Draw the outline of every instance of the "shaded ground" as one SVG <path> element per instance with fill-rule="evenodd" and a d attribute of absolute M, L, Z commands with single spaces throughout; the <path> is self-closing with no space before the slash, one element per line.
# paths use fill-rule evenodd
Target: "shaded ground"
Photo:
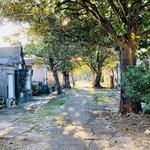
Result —
<path fill-rule="evenodd" d="M 126 118 L 122 119 L 116 114 L 118 106 L 119 98 L 119 92 L 117 91 L 107 90 L 97 91 L 91 88 L 86 88 L 80 87 L 80 88 L 67 91 L 65 95 L 58 97 L 38 97 L 33 101 L 25 105 L 25 111 L 23 108 L 22 110 L 15 108 L 13 110 L 9 110 L 0 112 L 0 150 L 146 150 L 150 149 L 149 137 L 137 138 L 136 139 L 137 135 L 131 134 L 124 134 L 124 131 L 130 130 L 128 123 L 132 121 L 130 120 L 126 123 L 127 119 Z M 128 126 L 123 126 L 125 124 Z"/>

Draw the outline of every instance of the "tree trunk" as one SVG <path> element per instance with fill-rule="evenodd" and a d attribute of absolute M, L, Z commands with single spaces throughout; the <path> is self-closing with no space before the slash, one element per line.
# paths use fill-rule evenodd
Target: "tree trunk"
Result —
<path fill-rule="evenodd" d="M 135 42 L 132 42 L 132 44 L 131 42 L 129 46 L 129 44 L 124 46 L 124 47 L 121 51 L 121 70 L 124 69 L 125 69 L 129 66 L 134 65 L 136 65 L 136 57 L 135 52 L 136 54 L 136 48 L 137 46 Z M 130 99 L 126 98 L 124 94 L 124 90 L 122 86 L 121 87 L 121 93 L 120 108 L 120 112 L 123 116 L 123 114 L 132 113 L 130 112 L 135 113 L 140 113 L 138 112 L 142 111 L 141 103 L 139 102 L 134 102 Z"/>
<path fill-rule="evenodd" d="M 53 73 L 53 76 L 55 80 L 57 93 L 58 95 L 62 94 L 62 91 L 59 79 L 58 75 L 57 70 L 55 67 L 53 59 L 50 55 L 49 58 L 49 64 Z"/>
<path fill-rule="evenodd" d="M 71 89 L 69 88 L 71 88 L 70 83 L 69 77 L 69 73 L 65 71 L 62 72 L 63 76 L 63 88 Z"/>
<path fill-rule="evenodd" d="M 62 94 L 62 91 L 61 86 L 59 80 L 58 74 L 56 69 L 54 69 L 52 70 L 55 81 L 56 85 L 57 93 L 58 95 Z"/>
<path fill-rule="evenodd" d="M 74 87 L 75 85 L 75 81 L 73 73 L 71 73 L 72 83 Z"/>
<path fill-rule="evenodd" d="M 110 88 L 113 89 L 115 88 L 114 77 L 114 71 L 111 67 L 111 73 L 112 73 L 110 77 Z"/>
<path fill-rule="evenodd" d="M 102 73 L 102 67 L 100 67 L 96 73 L 96 75 L 94 83 L 94 87 L 97 88 L 102 88 L 102 86 L 100 85 Z"/>

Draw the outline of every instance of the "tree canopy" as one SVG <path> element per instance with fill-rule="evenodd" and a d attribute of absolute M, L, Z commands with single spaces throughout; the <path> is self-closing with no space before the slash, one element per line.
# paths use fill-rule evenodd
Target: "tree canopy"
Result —
<path fill-rule="evenodd" d="M 146 0 L 103 0 L 99 1 L 95 0 L 50 0 L 52 1 L 44 0 L 40 0 L 34 1 L 26 0 L 14 1 L 10 0 L 3 4 L 2 11 L 3 15 L 15 21 L 25 21 L 29 23 L 31 27 L 39 33 L 47 47 L 48 53 L 46 56 L 47 58 L 51 58 L 51 63 L 54 68 L 56 67 L 56 61 L 58 57 L 60 61 L 59 64 L 66 58 L 67 60 L 71 60 L 72 56 L 68 59 L 68 53 L 65 49 L 70 49 L 69 53 L 70 56 L 74 50 L 72 52 L 72 46 L 77 45 L 88 49 L 88 45 L 90 49 L 94 49 L 96 50 L 93 54 L 97 54 L 97 48 L 102 47 L 109 47 L 112 43 L 104 41 L 105 37 L 110 40 L 114 40 L 120 48 L 121 56 L 121 68 L 125 69 L 129 66 L 136 65 L 136 52 L 138 47 L 141 40 L 148 36 L 150 32 L 149 25 L 150 21 L 148 18 L 150 17 L 149 8 L 150 1 Z M 135 103 L 125 97 L 124 96 L 124 89 L 121 89 L 121 95 L 120 112 L 123 113 L 133 112 L 139 107 L 140 103 Z M 74 26 L 69 26 L 72 20 L 74 25 L 76 21 L 72 18 L 78 18 L 79 24 Z M 87 26 L 85 32 L 81 32 L 83 27 Z M 61 50 L 66 52 L 64 56 L 62 55 Z M 95 21 L 89 21 L 92 17 Z M 68 63 L 63 61 L 63 65 Z M 93 30 L 89 28 L 94 26 Z M 101 37 L 103 32 L 103 38 Z M 57 55 L 57 58 L 53 57 Z M 61 56 L 62 60 L 59 56 Z"/>

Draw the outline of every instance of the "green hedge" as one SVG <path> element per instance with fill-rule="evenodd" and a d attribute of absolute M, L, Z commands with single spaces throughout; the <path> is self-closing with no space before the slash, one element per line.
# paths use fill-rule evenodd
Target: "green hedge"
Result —
<path fill-rule="evenodd" d="M 124 88 L 125 96 L 127 97 L 134 101 L 138 101 L 148 103 L 150 104 L 150 70 L 149 68 L 139 67 L 129 67 L 123 71 L 122 72 L 122 83 L 121 83 L 123 90 Z"/>

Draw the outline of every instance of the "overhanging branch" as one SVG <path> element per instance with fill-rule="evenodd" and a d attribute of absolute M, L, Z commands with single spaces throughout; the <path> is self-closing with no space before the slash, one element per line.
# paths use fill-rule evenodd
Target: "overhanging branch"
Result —
<path fill-rule="evenodd" d="M 116 13 L 118 17 L 121 21 L 122 22 L 126 24 L 127 24 L 127 20 L 123 11 L 120 11 L 120 10 L 115 4 L 113 1 L 114 0 L 108 0 L 110 5 L 114 12 L 115 13 Z M 122 7 L 122 3 L 120 3 L 121 5 Z M 125 7 L 124 4 L 123 7 Z"/>
<path fill-rule="evenodd" d="M 140 35 L 141 39 L 150 34 L 150 29 L 148 30 L 147 30 L 141 33 Z"/>

